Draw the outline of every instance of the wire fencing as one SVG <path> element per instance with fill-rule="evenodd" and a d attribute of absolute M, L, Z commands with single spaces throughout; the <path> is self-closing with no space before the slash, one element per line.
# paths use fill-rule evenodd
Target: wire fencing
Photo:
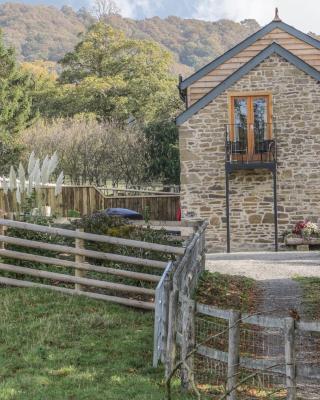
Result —
<path fill-rule="evenodd" d="M 264 315 L 251 315 L 230 310 L 224 310 L 211 306 L 196 303 L 188 297 L 180 294 L 179 299 L 176 326 L 174 354 L 166 355 L 175 359 L 169 364 L 165 361 L 167 378 L 172 376 L 180 370 L 181 387 L 194 391 L 199 398 L 206 395 L 211 399 L 223 400 L 248 399 L 286 399 L 290 400 L 301 399 L 315 400 L 320 398 L 319 390 L 320 386 L 320 322 L 314 322 L 310 323 L 298 321 L 291 317 L 285 318 L 277 318 Z"/>
<path fill-rule="evenodd" d="M 183 390 L 192 390 L 198 399 L 207 398 L 219 400 L 254 399 L 320 400 L 320 322 L 303 322 L 292 317 L 282 318 L 271 316 L 272 312 L 268 313 L 247 314 L 232 310 L 226 310 L 198 303 L 192 300 L 192 294 L 197 284 L 199 275 L 204 269 L 205 235 L 206 223 L 202 223 L 187 244 L 183 257 L 169 266 L 165 272 L 157 288 L 156 297 L 154 367 L 161 360 L 165 367 L 165 371 L 167 400 L 173 400 L 171 393 L 171 382 L 174 377 L 179 377 Z"/>
<path fill-rule="evenodd" d="M 267 316 L 242 314 L 230 323 L 236 313 L 230 310 L 222 310 L 215 307 L 199 304 L 194 304 L 195 313 L 192 317 L 195 329 L 194 348 L 196 354 L 192 363 L 193 369 L 187 378 L 190 382 L 194 381 L 199 390 L 217 399 L 258 399 L 262 398 L 277 399 L 285 398 L 290 400 L 297 399 L 320 399 L 320 322 L 314 322 L 310 323 L 297 321 L 290 317 L 286 318 L 276 318 Z M 189 336 L 187 332 L 181 331 L 177 333 L 179 346 L 183 346 L 183 341 Z M 181 297 L 181 306 L 183 310 L 183 302 L 194 302 Z M 186 387 L 186 382 L 181 383 Z"/>

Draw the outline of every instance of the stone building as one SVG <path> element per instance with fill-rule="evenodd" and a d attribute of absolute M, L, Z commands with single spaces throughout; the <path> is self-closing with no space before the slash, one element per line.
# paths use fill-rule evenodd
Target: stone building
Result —
<path fill-rule="evenodd" d="M 266 26 L 180 83 L 180 91 L 186 102 L 186 109 L 176 120 L 180 134 L 181 172 L 181 205 L 183 219 L 202 218 L 209 220 L 207 239 L 209 251 L 271 250 L 280 246 L 284 231 L 290 229 L 298 220 L 305 219 L 317 220 L 320 216 L 320 42 L 281 21 L 276 11 L 276 18 Z"/>

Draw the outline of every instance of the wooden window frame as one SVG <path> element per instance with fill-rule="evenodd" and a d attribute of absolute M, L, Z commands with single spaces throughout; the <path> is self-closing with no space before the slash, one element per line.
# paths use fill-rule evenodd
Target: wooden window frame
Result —
<path fill-rule="evenodd" d="M 263 97 L 267 98 L 267 121 L 269 129 L 268 130 L 268 138 L 270 141 L 273 137 L 272 125 L 273 115 L 273 97 L 271 92 L 259 91 L 256 92 L 252 91 L 247 91 L 245 92 L 232 92 L 228 94 L 228 106 L 229 126 L 231 127 L 230 132 L 230 140 L 233 141 L 234 139 L 234 98 L 246 98 L 248 103 L 247 102 L 248 110 L 248 125 L 249 129 L 252 129 L 253 121 L 251 121 L 251 116 L 253 115 L 252 108 L 252 101 L 247 100 L 255 98 Z M 250 142 L 253 140 L 253 135 L 248 135 L 248 148 L 254 149 L 253 143 Z"/>

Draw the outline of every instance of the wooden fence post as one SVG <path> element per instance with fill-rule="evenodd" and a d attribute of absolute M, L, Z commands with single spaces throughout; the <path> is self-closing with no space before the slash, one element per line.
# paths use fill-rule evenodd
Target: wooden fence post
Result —
<path fill-rule="evenodd" d="M 189 390 L 194 379 L 194 359 L 193 355 L 187 358 L 188 353 L 194 349 L 195 343 L 195 302 L 191 300 L 187 297 L 183 296 L 182 303 L 182 332 L 181 355 L 181 361 L 185 360 L 185 364 L 182 365 L 181 370 L 181 385 L 184 390 Z"/>
<path fill-rule="evenodd" d="M 227 391 L 229 394 L 227 397 L 228 400 L 237 400 L 237 392 L 235 388 L 237 384 L 238 376 L 238 372 L 240 360 L 240 331 L 241 313 L 238 311 L 231 311 L 229 321 L 229 333 L 228 356 L 228 370 L 227 387 Z"/>
<path fill-rule="evenodd" d="M 154 337 L 153 367 L 158 367 L 159 358 L 163 364 L 166 362 L 167 337 L 168 335 L 169 313 L 169 303 L 170 295 L 172 288 L 172 279 L 170 275 L 170 272 L 172 268 L 172 262 L 169 262 L 165 271 L 156 289 L 155 300 L 155 314 Z"/>
<path fill-rule="evenodd" d="M 163 309 L 162 307 L 163 313 L 163 332 L 161 350 L 161 363 L 165 363 L 166 359 L 167 339 L 168 332 L 169 316 L 169 303 L 170 295 L 172 288 L 172 281 L 170 275 L 168 274 L 164 282 L 164 288 L 163 305 Z"/>
<path fill-rule="evenodd" d="M 84 247 L 84 240 L 82 239 L 76 238 L 75 241 L 75 248 L 78 249 L 83 249 Z M 75 272 L 75 276 L 78 277 L 85 277 L 86 273 L 86 271 L 82 269 L 77 269 L 76 267 Z M 81 255 L 75 255 L 75 262 L 78 263 L 84 263 L 85 261 L 85 257 Z M 75 286 L 75 290 L 82 291 L 83 289 L 83 285 L 76 283 Z M 81 229 L 76 229 L 76 232 L 82 232 L 85 230 Z"/>
<path fill-rule="evenodd" d="M 6 228 L 8 228 L 3 225 L 0 225 L 0 235 L 3 236 L 6 234 Z M 5 212 L 1 211 L 0 214 L 0 218 L 3 219 L 5 218 L 7 214 Z M 5 242 L 0 242 L 0 249 L 5 249 Z"/>
<path fill-rule="evenodd" d="M 287 400 L 296 400 L 297 396 L 296 391 L 296 377 L 295 354 L 295 320 L 290 317 L 285 319 L 285 352 L 286 374 Z"/>
<path fill-rule="evenodd" d="M 165 371 L 165 375 L 166 379 L 170 376 L 174 367 L 176 358 L 176 342 L 177 320 L 177 315 L 179 300 L 179 291 L 175 288 L 171 291 L 169 300 L 168 321 L 167 346 L 166 353 Z"/>
<path fill-rule="evenodd" d="M 6 230 L 4 226 L 2 225 L 0 225 L 0 235 L 3 236 L 5 235 Z M 0 244 L 0 249 L 3 249 L 1 250 L 5 249 L 5 242 L 1 241 Z"/>
<path fill-rule="evenodd" d="M 201 234 L 200 238 L 201 242 L 201 271 L 202 273 L 205 269 L 206 259 L 206 246 L 205 233 L 205 229 Z"/>
<path fill-rule="evenodd" d="M 160 342 L 161 332 L 161 324 L 162 306 L 161 301 L 162 291 L 163 291 L 162 287 L 157 287 L 156 289 L 155 298 L 154 327 L 154 339 L 153 360 L 153 367 L 156 368 L 158 367 L 158 363 L 161 356 L 161 346 Z"/>

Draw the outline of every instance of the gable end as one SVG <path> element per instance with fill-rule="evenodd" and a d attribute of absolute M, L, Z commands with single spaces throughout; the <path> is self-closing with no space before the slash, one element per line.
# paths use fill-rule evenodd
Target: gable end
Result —
<path fill-rule="evenodd" d="M 182 81 L 179 86 L 180 90 L 184 90 L 192 84 L 206 75 L 216 68 L 224 63 L 260 39 L 265 35 L 269 33 L 273 30 L 278 28 L 291 35 L 320 50 L 320 41 L 319 41 L 312 37 L 281 21 L 273 21 L 267 25 L 219 57 L 199 70 L 189 77 Z"/>
<path fill-rule="evenodd" d="M 181 115 L 177 117 L 176 122 L 177 125 L 181 125 L 197 112 L 206 106 L 217 97 L 263 61 L 271 55 L 275 53 L 282 57 L 292 64 L 318 81 L 320 81 L 320 72 L 278 44 L 277 43 L 273 43 L 258 54 L 216 87 L 186 110 Z"/>

